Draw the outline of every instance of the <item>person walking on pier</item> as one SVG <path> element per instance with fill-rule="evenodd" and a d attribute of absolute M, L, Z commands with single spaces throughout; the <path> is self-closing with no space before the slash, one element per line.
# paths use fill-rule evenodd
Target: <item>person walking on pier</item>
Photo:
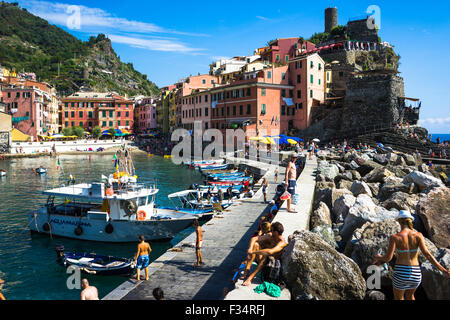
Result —
<path fill-rule="evenodd" d="M 80 298 L 82 299 L 80 300 L 99 300 L 97 287 L 93 286 L 90 286 L 88 280 L 86 279 L 82 279 L 81 286 L 83 290 L 82 290 Z"/>
<path fill-rule="evenodd" d="M 448 278 L 450 275 L 450 271 L 442 267 L 426 247 L 423 235 L 413 229 L 413 217 L 408 210 L 402 210 L 398 216 L 397 221 L 401 227 L 401 231 L 391 236 L 388 249 L 385 255 L 377 255 L 372 263 L 378 265 L 390 262 L 395 252 L 397 255 L 396 264 L 394 268 L 393 277 L 393 291 L 395 300 L 415 300 L 414 294 L 421 282 L 422 278 L 421 268 L 419 264 L 419 249 L 430 262 Z"/>
<path fill-rule="evenodd" d="M 265 178 L 263 179 L 262 190 L 264 198 L 264 203 L 267 203 L 267 189 L 269 185 L 267 179 Z"/>
<path fill-rule="evenodd" d="M 195 228 L 196 236 L 196 263 L 194 266 L 194 267 L 198 267 L 204 264 L 201 252 L 201 248 L 203 240 L 203 233 L 201 228 L 197 219 L 193 221 L 193 227 Z"/>
<path fill-rule="evenodd" d="M 143 269 L 145 270 L 145 278 L 147 282 L 149 279 L 149 275 L 148 268 L 150 263 L 149 256 L 151 251 L 152 251 L 151 247 L 149 243 L 145 242 L 145 238 L 142 234 L 140 237 L 139 235 L 139 243 L 137 248 L 137 252 L 135 258 L 137 273 L 136 279 L 139 281 L 140 279 L 140 270 Z"/>
<path fill-rule="evenodd" d="M 277 183 L 278 179 L 279 171 L 277 167 L 275 170 L 275 176 L 274 174 L 275 179 L 275 183 Z"/>
<path fill-rule="evenodd" d="M 296 162 L 299 156 L 295 153 L 293 153 L 287 167 L 285 177 L 285 183 L 287 190 L 291 195 L 291 196 L 287 201 L 287 211 L 291 213 L 297 213 L 296 211 L 291 208 L 292 198 L 295 196 L 296 192 L 297 173 Z"/>

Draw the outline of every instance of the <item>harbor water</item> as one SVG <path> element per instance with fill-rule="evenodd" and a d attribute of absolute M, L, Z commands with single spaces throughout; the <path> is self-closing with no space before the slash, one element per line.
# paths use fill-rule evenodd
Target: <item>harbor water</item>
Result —
<path fill-rule="evenodd" d="M 28 226 L 27 215 L 29 211 L 38 209 L 45 204 L 47 197 L 40 192 L 66 183 L 70 174 L 74 175 L 77 182 L 100 182 L 102 174 L 109 175 L 113 170 L 112 155 L 93 155 L 59 156 L 61 169 L 57 171 L 57 159 L 48 157 L 4 160 L 0 161 L 0 169 L 7 170 L 8 176 L 0 179 L 0 276 L 5 282 L 1 291 L 8 300 L 74 300 L 79 299 L 81 290 L 70 290 L 66 287 L 69 275 L 64 268 L 56 263 L 56 254 L 54 250 L 56 245 L 64 245 L 67 251 L 86 252 L 128 258 L 133 258 L 136 252 L 137 243 L 121 244 L 100 243 L 55 237 L 30 233 Z M 197 171 L 174 165 L 171 160 L 158 157 L 148 157 L 145 153 L 133 156 L 135 168 L 139 179 L 155 179 L 159 190 L 156 200 L 156 204 L 169 205 L 168 194 L 186 189 L 193 183 L 202 183 L 202 175 Z M 100 299 L 126 280 L 124 277 L 104 277 L 81 274 L 93 285 L 98 287 Z M 152 242 L 151 261 L 155 260 L 168 249 L 191 233 L 194 229 L 188 228 L 181 232 L 169 242 Z M 40 166 L 48 168 L 47 174 L 40 176 L 33 174 L 32 169 Z"/>

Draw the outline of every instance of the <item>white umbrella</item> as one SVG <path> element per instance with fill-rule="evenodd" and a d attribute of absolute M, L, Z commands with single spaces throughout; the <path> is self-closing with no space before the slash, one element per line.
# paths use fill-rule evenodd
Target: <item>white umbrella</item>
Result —
<path fill-rule="evenodd" d="M 311 140 L 314 142 L 320 142 L 320 140 L 316 138 L 316 139 Z"/>

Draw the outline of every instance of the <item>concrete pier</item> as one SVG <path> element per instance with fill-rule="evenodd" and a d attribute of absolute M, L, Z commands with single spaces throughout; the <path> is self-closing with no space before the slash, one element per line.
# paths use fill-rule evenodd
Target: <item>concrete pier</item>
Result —
<path fill-rule="evenodd" d="M 221 214 L 216 215 L 213 219 L 202 226 L 204 240 L 201 251 L 205 265 L 194 269 L 196 233 L 190 235 L 176 246 L 153 262 L 150 266 L 150 281 L 144 281 L 128 280 L 106 296 L 102 300 L 153 300 L 152 292 L 154 288 L 160 287 L 164 290 L 165 300 L 223 300 L 223 289 L 227 287 L 232 289 L 233 270 L 238 268 L 240 264 L 245 258 L 251 236 L 257 228 L 259 223 L 259 218 L 268 212 L 269 206 L 264 203 L 262 192 L 260 189 L 252 199 L 243 199 L 238 201 Z M 286 213 L 286 203 L 277 215 L 276 220 L 284 224 L 286 238 L 295 230 L 307 228 L 314 189 L 314 183 L 313 172 L 317 166 L 315 159 L 307 163 L 305 169 L 299 179 L 297 191 L 301 199 L 295 207 L 298 214 Z M 274 180 L 274 173 L 277 166 L 243 159 L 234 158 L 232 163 L 239 163 L 254 167 L 264 171 L 269 184 L 267 200 L 274 198 L 276 186 L 284 180 L 285 168 L 279 167 L 278 184 Z"/>

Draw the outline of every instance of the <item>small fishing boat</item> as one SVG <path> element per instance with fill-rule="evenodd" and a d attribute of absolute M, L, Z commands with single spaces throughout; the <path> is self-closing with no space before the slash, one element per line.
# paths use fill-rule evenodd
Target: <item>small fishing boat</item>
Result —
<path fill-rule="evenodd" d="M 47 169 L 46 169 L 42 167 L 38 167 L 40 168 L 36 168 L 35 171 L 37 174 L 43 174 L 47 173 Z"/>
<path fill-rule="evenodd" d="M 228 168 L 228 164 L 224 164 L 220 165 L 211 165 L 203 167 L 200 167 L 200 170 L 204 171 L 205 170 L 224 170 Z"/>
<path fill-rule="evenodd" d="M 0 177 L 3 177 L 7 175 L 7 172 L 5 170 L 1 169 L 0 170 Z"/>
<path fill-rule="evenodd" d="M 132 259 L 119 258 L 110 256 L 100 255 L 93 253 L 88 253 L 66 252 L 64 246 L 56 246 L 55 250 L 57 254 L 57 262 L 65 267 L 74 266 L 79 267 L 81 271 L 90 274 L 105 276 L 128 276 L 132 274 L 135 266 Z"/>
<path fill-rule="evenodd" d="M 207 176 L 212 178 L 221 177 L 241 177 L 245 176 L 244 172 L 237 172 L 235 173 L 224 173 L 208 174 Z"/>
<path fill-rule="evenodd" d="M 219 164 L 223 164 L 224 160 L 225 159 L 220 159 L 216 160 L 203 160 L 189 161 L 185 161 L 184 164 L 188 166 L 199 166 L 206 165 Z"/>
<path fill-rule="evenodd" d="M 201 173 L 206 176 L 212 174 L 229 173 L 233 173 L 238 172 L 237 170 L 233 169 L 229 169 L 225 170 L 202 170 Z"/>
<path fill-rule="evenodd" d="M 213 185 L 230 186 L 242 185 L 247 181 L 209 181 L 208 184 Z"/>

